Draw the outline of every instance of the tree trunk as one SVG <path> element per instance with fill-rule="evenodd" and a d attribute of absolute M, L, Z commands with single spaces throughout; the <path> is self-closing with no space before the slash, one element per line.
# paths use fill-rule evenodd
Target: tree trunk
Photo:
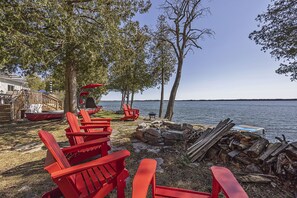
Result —
<path fill-rule="evenodd" d="M 134 89 L 131 93 L 131 99 L 130 104 L 131 108 L 133 108 L 134 96 Z"/>
<path fill-rule="evenodd" d="M 129 98 L 130 94 L 128 89 L 126 92 L 126 104 L 129 104 Z"/>
<path fill-rule="evenodd" d="M 173 114 L 174 105 L 176 96 L 180 81 L 181 77 L 182 68 L 183 64 L 183 58 L 179 58 L 178 61 L 178 67 L 175 80 L 171 91 L 170 96 L 168 103 L 166 112 L 165 117 L 166 119 L 171 120 L 172 120 Z"/>
<path fill-rule="evenodd" d="M 159 114 L 159 118 L 163 117 L 162 116 L 163 105 L 164 95 L 164 67 L 162 67 L 161 76 L 162 74 L 161 89 L 161 94 L 160 103 Z"/>
<path fill-rule="evenodd" d="M 65 93 L 64 108 L 64 112 L 71 112 L 76 113 L 77 109 L 77 83 L 76 72 L 75 67 L 71 61 L 70 62 L 66 62 L 65 79 Z"/>
<path fill-rule="evenodd" d="M 73 52 L 74 48 L 74 44 L 72 41 L 71 35 L 72 35 L 71 31 L 71 27 L 67 26 L 66 29 L 66 52 L 64 61 L 65 65 L 65 93 L 64 108 L 64 112 L 69 112 L 76 113 L 77 109 L 77 81 L 76 68 L 74 62 Z M 70 18 L 73 14 L 73 5 L 69 3 L 65 4 L 67 12 L 68 13 Z"/>
<path fill-rule="evenodd" d="M 122 95 L 121 106 L 120 107 L 120 111 L 122 109 L 123 105 L 125 102 L 125 91 L 121 91 Z"/>

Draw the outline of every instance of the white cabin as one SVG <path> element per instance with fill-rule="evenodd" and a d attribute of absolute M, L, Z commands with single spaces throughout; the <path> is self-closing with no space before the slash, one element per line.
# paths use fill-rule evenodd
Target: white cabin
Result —
<path fill-rule="evenodd" d="M 11 94 L 15 91 L 19 91 L 23 89 L 24 89 L 28 90 L 27 83 L 25 79 L 21 77 L 14 74 L 2 73 L 0 73 L 0 94 Z"/>

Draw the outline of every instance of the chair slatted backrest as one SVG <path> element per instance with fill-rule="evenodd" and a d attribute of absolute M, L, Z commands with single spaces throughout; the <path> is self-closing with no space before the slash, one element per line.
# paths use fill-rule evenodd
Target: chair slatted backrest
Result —
<path fill-rule="evenodd" d="M 131 110 L 131 107 L 128 103 L 127 106 L 128 110 Z"/>
<path fill-rule="evenodd" d="M 71 166 L 68 161 L 52 134 L 46 131 L 40 130 L 38 134 L 40 138 L 47 148 L 51 155 L 51 156 L 56 161 L 52 163 L 57 163 L 61 170 L 67 168 L 71 167 Z M 59 184 L 63 186 L 62 188 L 59 187 L 63 194 L 72 194 L 71 198 L 72 197 L 76 197 L 75 195 L 81 194 L 80 193 L 75 184 L 75 175 L 71 175 L 64 179 L 62 183 Z M 57 171 L 57 168 L 48 168 L 52 165 L 48 165 L 48 166 L 44 168 L 51 174 L 53 170 Z M 75 190 L 71 192 L 70 192 L 69 189 Z"/>
<path fill-rule="evenodd" d="M 123 104 L 123 108 L 125 116 L 131 116 L 130 112 L 127 106 L 127 104 Z"/>
<path fill-rule="evenodd" d="M 84 122 L 91 122 L 91 119 L 88 112 L 86 110 L 82 109 L 81 108 L 80 112 Z"/>
<path fill-rule="evenodd" d="M 218 197 L 219 195 L 220 190 L 222 190 L 225 195 L 229 197 L 233 197 L 248 198 L 248 196 L 242 187 L 235 178 L 233 174 L 229 169 L 222 167 L 216 166 L 212 166 L 211 169 L 213 177 L 213 184 L 212 197 Z"/>
<path fill-rule="evenodd" d="M 69 125 L 69 130 L 70 128 L 69 132 L 80 132 L 80 126 L 77 118 L 73 113 L 69 112 L 66 113 L 66 118 Z M 84 137 L 78 136 L 74 136 L 73 138 L 76 143 L 76 144 L 80 144 L 85 142 L 83 138 Z"/>
<path fill-rule="evenodd" d="M 154 193 L 156 188 L 155 175 L 157 164 L 156 160 L 148 159 L 144 159 L 141 161 L 141 165 L 138 169 L 133 181 L 132 188 L 133 189 L 132 194 L 132 198 L 140 198 L 147 197 L 149 187 L 150 184 L 151 186 L 153 197 L 155 197 Z"/>
<path fill-rule="evenodd" d="M 61 169 L 67 168 L 71 166 L 70 165 L 67 159 L 54 138 L 53 135 L 48 132 L 41 130 L 40 130 L 38 134 L 42 141 L 45 145 L 56 161 L 59 165 Z"/>
<path fill-rule="evenodd" d="M 212 166 L 211 168 L 213 179 L 212 188 L 212 192 L 210 197 L 214 198 L 218 198 L 221 190 L 225 196 L 225 197 L 248 198 L 248 196 L 242 187 L 238 182 L 230 170 L 224 167 Z M 155 175 L 157 164 L 156 160 L 152 159 L 143 159 L 140 164 L 133 181 L 132 188 L 132 198 L 143 198 L 147 197 L 150 184 L 151 186 L 152 194 L 154 198 L 155 196 L 156 188 L 160 188 L 159 186 L 156 186 L 156 177 Z M 204 195 L 207 193 L 201 192 L 189 191 L 184 189 L 180 189 L 176 191 L 178 189 L 174 188 L 167 187 L 167 190 L 166 195 L 175 195 L 171 197 L 198 197 L 197 195 Z M 168 197 L 164 194 L 157 194 L 161 197 Z M 188 191 L 186 196 L 182 191 Z M 194 196 L 189 196 L 191 194 Z M 162 188 L 166 188 L 166 187 L 162 187 Z"/>

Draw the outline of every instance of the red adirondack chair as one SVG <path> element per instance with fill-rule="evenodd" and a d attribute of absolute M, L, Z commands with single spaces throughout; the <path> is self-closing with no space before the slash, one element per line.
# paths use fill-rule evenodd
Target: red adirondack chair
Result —
<path fill-rule="evenodd" d="M 81 108 L 80 113 L 82 117 L 83 118 L 79 121 L 81 121 L 81 125 L 95 125 L 99 124 L 100 125 L 107 126 L 107 130 L 112 130 L 112 127 L 111 129 L 110 124 L 111 118 L 91 118 L 89 114 L 86 110 L 82 109 Z"/>
<path fill-rule="evenodd" d="M 123 104 L 124 117 L 121 118 L 121 120 L 136 120 L 139 116 L 139 111 L 138 114 L 134 113 L 134 112 L 129 110 L 127 104 Z"/>
<path fill-rule="evenodd" d="M 87 148 L 93 144 L 99 144 L 95 141 L 89 142 L 83 145 L 79 145 L 61 150 L 53 136 L 49 133 L 45 131 L 39 131 L 39 136 L 48 149 L 45 165 L 45 170 L 47 170 L 51 176 L 52 180 L 56 183 L 58 187 L 44 194 L 42 198 L 51 198 L 64 196 L 65 198 L 92 197 L 104 197 L 117 187 L 117 194 L 119 198 L 125 198 L 124 189 L 126 185 L 125 180 L 129 174 L 125 167 L 125 160 L 130 154 L 128 150 L 119 151 L 95 160 L 74 166 L 71 166 L 67 160 L 63 152 L 66 150 L 68 151 L 75 152 L 81 149 Z"/>
<path fill-rule="evenodd" d="M 111 133 L 112 129 L 104 124 L 106 123 L 101 124 L 99 123 L 91 125 L 81 126 L 80 126 L 77 118 L 73 113 L 69 112 L 66 113 L 66 118 L 69 125 L 69 127 L 65 129 L 66 133 L 66 135 L 70 135 L 70 133 L 72 133 L 71 136 L 67 136 L 71 145 L 73 145 L 77 144 L 77 141 L 74 134 L 78 133 L 79 136 L 81 136 L 81 131 L 85 131 L 84 132 L 89 134 L 83 139 L 86 141 L 96 139 L 102 137 L 108 137 Z"/>
<path fill-rule="evenodd" d="M 163 186 L 157 186 L 156 183 L 155 173 L 157 164 L 156 160 L 150 159 L 145 159 L 141 161 L 141 162 L 133 181 L 133 187 L 132 198 L 146 198 L 147 196 L 149 186 L 152 185 L 152 198 L 158 197 L 183 198 L 218 198 L 220 191 L 222 191 L 225 196 L 229 198 L 248 198 L 248 196 L 241 186 L 235 178 L 231 171 L 224 167 L 212 166 L 211 169 L 213 177 L 212 189 L 212 193 L 199 192 L 190 190 L 169 187 Z"/>
<path fill-rule="evenodd" d="M 130 105 L 128 104 L 127 103 L 127 107 L 130 112 L 131 114 L 131 112 L 136 115 L 139 115 L 139 109 L 132 109 Z"/>
<path fill-rule="evenodd" d="M 110 136 L 111 132 L 107 131 L 87 131 L 81 132 L 81 130 L 89 129 L 93 129 L 93 126 L 96 127 L 98 126 L 96 125 L 91 126 L 91 128 L 88 126 L 79 126 L 78 121 L 75 115 L 71 113 L 67 112 L 69 113 L 66 113 L 67 120 L 69 124 L 69 127 L 65 129 L 66 133 L 66 137 L 67 137 L 71 146 L 77 145 L 90 141 L 95 140 L 100 141 L 101 139 L 102 138 Z M 70 163 L 77 163 L 90 158 L 99 155 L 97 154 L 101 154 L 102 157 L 109 149 L 110 151 L 110 147 L 111 146 L 107 145 L 106 150 L 100 146 L 93 147 L 90 149 L 85 150 L 85 153 L 79 158 L 74 157 L 70 155 L 66 157 L 72 162 Z"/>

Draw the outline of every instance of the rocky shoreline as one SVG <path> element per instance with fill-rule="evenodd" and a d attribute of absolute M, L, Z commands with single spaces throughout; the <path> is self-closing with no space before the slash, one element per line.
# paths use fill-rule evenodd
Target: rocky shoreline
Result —
<path fill-rule="evenodd" d="M 172 146 L 176 144 L 183 144 L 188 156 L 191 161 L 196 163 L 200 161 L 209 161 L 227 163 L 231 163 L 243 171 L 244 175 L 240 178 L 242 182 L 253 183 L 269 183 L 273 186 L 279 181 L 287 187 L 297 190 L 297 142 L 291 142 L 286 141 L 285 137 L 275 137 L 279 142 L 272 143 L 261 136 L 255 133 L 230 130 L 234 125 L 229 120 L 220 122 L 216 127 L 209 128 L 202 125 L 198 127 L 185 123 L 175 123 L 164 120 L 156 120 L 149 122 L 144 122 L 139 124 L 134 134 L 136 138 L 148 144 L 158 146 Z M 194 151 L 199 157 L 194 158 L 191 156 Z"/>

